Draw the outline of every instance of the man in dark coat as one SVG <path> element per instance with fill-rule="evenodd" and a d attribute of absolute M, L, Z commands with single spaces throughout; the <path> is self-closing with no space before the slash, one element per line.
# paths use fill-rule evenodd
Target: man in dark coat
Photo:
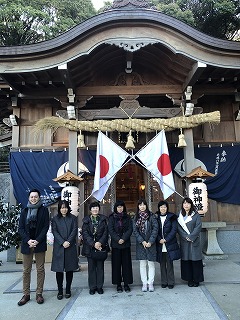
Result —
<path fill-rule="evenodd" d="M 49 212 L 47 208 L 43 206 L 40 197 L 40 191 L 34 189 L 29 192 L 29 200 L 26 208 L 22 210 L 19 222 L 19 232 L 22 239 L 21 246 L 21 252 L 23 255 L 23 296 L 18 303 L 19 307 L 25 304 L 30 300 L 30 285 L 32 265 L 33 259 L 33 255 L 35 255 L 36 266 L 37 272 L 37 279 L 36 300 L 38 304 L 42 304 L 45 301 L 42 295 L 45 276 L 45 255 L 47 248 L 47 239 L 46 235 L 49 228 Z"/>

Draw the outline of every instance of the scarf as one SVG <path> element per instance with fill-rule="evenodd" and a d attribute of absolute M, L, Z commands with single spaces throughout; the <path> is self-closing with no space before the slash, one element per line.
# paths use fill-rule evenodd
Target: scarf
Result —
<path fill-rule="evenodd" d="M 186 216 L 188 217 L 184 219 L 184 217 L 180 211 L 180 213 L 178 218 L 178 222 L 184 231 L 185 231 L 189 236 L 190 232 L 186 224 L 188 222 L 192 220 L 192 215 L 193 217 L 194 213 L 190 216 Z"/>
<path fill-rule="evenodd" d="M 95 237 L 95 233 L 96 234 L 99 222 L 99 216 L 93 216 L 92 214 L 91 219 L 93 226 L 93 234 Z"/>
<path fill-rule="evenodd" d="M 27 223 L 31 229 L 36 228 L 37 220 L 37 214 L 39 207 L 43 206 L 42 205 L 42 201 L 40 200 L 35 204 L 31 204 L 29 201 L 27 205 L 28 210 L 27 217 Z"/>
<path fill-rule="evenodd" d="M 124 234 L 123 233 L 123 222 L 124 212 L 120 213 L 114 213 L 114 217 L 116 220 L 117 228 L 119 236 L 120 235 Z"/>
<path fill-rule="evenodd" d="M 149 218 L 149 214 L 146 212 L 139 212 L 139 217 L 137 221 L 136 220 L 136 225 L 139 229 L 141 232 L 145 233 L 145 224 L 148 218 Z"/>

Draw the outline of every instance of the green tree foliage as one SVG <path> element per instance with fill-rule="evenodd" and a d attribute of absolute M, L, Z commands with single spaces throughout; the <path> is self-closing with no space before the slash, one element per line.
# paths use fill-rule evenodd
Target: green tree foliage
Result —
<path fill-rule="evenodd" d="M 10 147 L 8 146 L 3 146 L 5 147 L 1 147 L 0 150 L 0 162 L 7 162 L 8 160 L 9 153 L 10 151 Z"/>
<path fill-rule="evenodd" d="M 240 0 L 152 0 L 159 10 L 164 13 L 174 17 L 188 24 L 205 33 L 218 38 L 227 39 L 231 40 L 235 38 L 237 33 L 240 28 Z"/>
<path fill-rule="evenodd" d="M 194 19 L 192 11 L 190 9 L 182 10 L 177 2 L 173 1 L 161 1 L 155 0 L 154 2 L 157 7 L 157 9 L 163 13 L 173 17 L 194 27 Z"/>
<path fill-rule="evenodd" d="M 94 16 L 96 12 L 90 0 L 73 0 L 69 1 L 65 0 L 37 0 L 39 1 L 31 0 L 26 1 L 24 0 L 0 0 L 0 45 L 8 46 L 30 44 L 46 40 L 53 38 L 66 31 L 90 17 Z"/>
<path fill-rule="evenodd" d="M 110 1 L 106 1 L 108 0 L 104 1 L 104 5 L 98 10 L 99 13 L 103 12 L 109 8 L 112 4 L 114 2 Z"/>
<path fill-rule="evenodd" d="M 18 224 L 21 211 L 21 209 L 20 205 L 12 206 L 8 209 L 3 203 L 1 199 L 0 200 L 0 252 L 8 249 L 13 246 L 18 247 L 21 239 L 19 234 L 18 231 Z"/>

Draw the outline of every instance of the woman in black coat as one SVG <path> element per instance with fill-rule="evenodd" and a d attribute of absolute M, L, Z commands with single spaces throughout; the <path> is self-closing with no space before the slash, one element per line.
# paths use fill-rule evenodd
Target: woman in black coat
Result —
<path fill-rule="evenodd" d="M 108 246 L 108 234 L 107 219 L 103 214 L 99 214 L 100 208 L 99 202 L 94 202 L 89 205 L 90 215 L 83 218 L 82 232 L 83 242 L 82 255 L 87 257 L 88 261 L 88 276 L 89 292 L 92 296 L 97 290 L 98 294 L 103 294 L 104 272 L 104 260 L 99 260 L 93 259 L 92 254 L 92 249 L 101 250 L 99 251 L 106 249 Z"/>
<path fill-rule="evenodd" d="M 173 288 L 175 284 L 174 269 L 173 264 L 173 260 L 177 260 L 180 259 L 180 249 L 177 240 L 176 236 L 177 230 L 177 216 L 173 213 L 169 212 L 169 204 L 165 201 L 160 201 L 158 204 L 158 211 L 156 212 L 158 223 L 159 229 L 158 227 L 157 248 L 157 260 L 160 264 L 161 278 L 161 284 L 162 288 L 166 288 L 168 286 L 169 290 Z"/>
<path fill-rule="evenodd" d="M 112 284 L 117 285 L 117 291 L 122 293 L 123 289 L 121 283 L 124 282 L 124 289 L 126 292 L 130 292 L 129 284 L 133 283 L 132 261 L 131 258 L 131 243 L 130 238 L 133 230 L 131 217 L 127 213 L 125 204 L 123 200 L 118 200 L 114 206 L 114 212 L 109 216 L 108 227 L 111 238 L 112 256 L 111 254 L 112 270 Z"/>
<path fill-rule="evenodd" d="M 64 200 L 60 200 L 58 204 L 58 214 L 52 218 L 52 232 L 54 237 L 53 250 L 53 255 L 52 259 L 51 270 L 56 272 L 56 279 L 58 287 L 58 293 L 57 297 L 60 301 L 63 297 L 63 284 L 64 270 L 66 273 L 66 290 L 65 297 L 70 299 L 71 295 L 71 287 L 73 276 L 73 271 L 78 268 L 77 243 L 77 231 L 78 233 L 77 217 L 71 214 L 71 209 L 68 201 Z"/>

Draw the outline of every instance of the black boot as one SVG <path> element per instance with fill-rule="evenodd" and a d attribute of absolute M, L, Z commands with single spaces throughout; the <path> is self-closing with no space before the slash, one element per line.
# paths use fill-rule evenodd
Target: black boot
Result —
<path fill-rule="evenodd" d="M 57 299 L 60 300 L 64 299 L 63 298 L 63 273 L 61 272 L 56 272 L 56 278 L 58 289 Z"/>
<path fill-rule="evenodd" d="M 63 290 L 59 290 L 57 295 L 57 299 L 60 300 L 64 299 L 63 298 Z"/>
<path fill-rule="evenodd" d="M 71 271 L 67 272 L 66 273 L 66 289 L 65 298 L 67 298 L 67 299 L 71 297 L 71 287 L 73 276 L 73 272 Z"/>

